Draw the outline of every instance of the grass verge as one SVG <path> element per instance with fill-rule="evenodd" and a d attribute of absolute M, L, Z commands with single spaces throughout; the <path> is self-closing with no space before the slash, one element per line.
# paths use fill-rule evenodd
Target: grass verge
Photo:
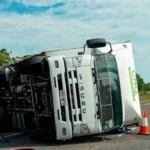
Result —
<path fill-rule="evenodd" d="M 140 92 L 140 103 L 143 104 L 150 103 L 150 93 L 141 94 Z"/>

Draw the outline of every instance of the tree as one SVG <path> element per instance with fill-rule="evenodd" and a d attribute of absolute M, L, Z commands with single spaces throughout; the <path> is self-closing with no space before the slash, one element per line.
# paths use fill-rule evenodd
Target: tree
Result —
<path fill-rule="evenodd" d="M 8 52 L 7 49 L 4 48 L 0 50 L 0 67 L 2 67 L 9 64 L 11 61 L 11 57 L 10 56 L 11 52 Z"/>
<path fill-rule="evenodd" d="M 3 48 L 4 49 L 0 49 L 0 68 L 12 63 L 14 63 L 22 59 L 23 58 L 16 56 L 18 57 L 11 57 L 12 52 L 10 51 L 9 53 L 7 49 Z"/>
<path fill-rule="evenodd" d="M 145 89 L 146 91 L 150 91 L 150 83 L 146 83 L 145 85 Z"/>
<path fill-rule="evenodd" d="M 137 81 L 138 87 L 138 89 L 141 93 L 141 91 L 145 91 L 145 83 L 143 78 L 137 73 L 136 74 Z"/>

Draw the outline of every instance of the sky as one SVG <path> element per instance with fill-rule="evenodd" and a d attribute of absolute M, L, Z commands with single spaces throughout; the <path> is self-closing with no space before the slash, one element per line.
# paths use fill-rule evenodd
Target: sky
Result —
<path fill-rule="evenodd" d="M 133 45 L 134 58 L 135 62 L 136 72 L 140 74 L 144 79 L 145 82 L 150 82 L 150 41 L 150 0 L 119 0 L 96 0 L 29 0 L 0 0 L 0 49 L 5 48 L 12 52 L 12 56 L 22 56 L 36 53 L 48 50 L 69 48 L 78 47 L 82 47 L 85 43 L 87 39 L 96 38 L 104 38 L 110 42 L 118 42 L 131 41 Z"/>

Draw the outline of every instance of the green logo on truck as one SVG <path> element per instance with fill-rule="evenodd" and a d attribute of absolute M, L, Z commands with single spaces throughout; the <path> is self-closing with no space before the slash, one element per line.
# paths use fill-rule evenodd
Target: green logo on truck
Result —
<path fill-rule="evenodd" d="M 135 97 L 137 93 L 138 95 L 138 89 L 136 75 L 135 70 L 132 70 L 131 67 L 128 67 L 129 74 L 130 82 L 132 93 L 133 101 L 135 101 Z"/>

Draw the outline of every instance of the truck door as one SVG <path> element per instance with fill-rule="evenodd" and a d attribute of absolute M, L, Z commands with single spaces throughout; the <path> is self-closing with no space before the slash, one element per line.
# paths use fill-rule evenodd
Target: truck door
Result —
<path fill-rule="evenodd" d="M 95 65 L 97 77 L 98 92 L 99 96 L 100 110 L 100 114 L 102 129 L 103 131 L 112 130 L 112 129 L 120 127 L 122 124 L 122 110 L 121 95 L 119 78 L 117 66 L 115 58 L 112 54 L 100 54 L 95 56 Z"/>

